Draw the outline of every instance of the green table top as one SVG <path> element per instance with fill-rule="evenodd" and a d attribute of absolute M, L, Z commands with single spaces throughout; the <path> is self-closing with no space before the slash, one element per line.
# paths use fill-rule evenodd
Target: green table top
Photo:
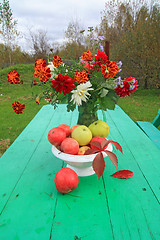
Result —
<path fill-rule="evenodd" d="M 38 113 L 16 140 L 3 155 L 0 159 L 0 240 L 95 240 L 99 239 L 104 240 L 117 240 L 160 239 L 160 151 L 129 117 L 118 106 L 113 110 L 107 111 L 107 113 L 98 112 L 99 118 L 103 120 L 105 118 L 110 127 L 110 134 L 108 138 L 113 140 L 119 142 L 123 149 L 124 155 L 117 151 L 116 154 L 119 160 L 119 170 L 127 169 L 133 171 L 134 175 L 131 179 L 117 179 L 109 176 L 117 171 L 111 161 L 106 161 L 106 165 L 104 173 L 99 181 L 96 175 L 85 177 L 79 177 L 79 185 L 73 192 L 63 195 L 57 192 L 54 183 L 54 177 L 57 171 L 65 166 L 62 160 L 53 156 L 51 149 L 51 145 L 47 139 L 47 135 L 50 129 L 64 123 L 72 126 L 77 123 L 78 115 L 77 111 L 67 113 L 65 105 L 59 105 L 55 111 L 51 105 L 45 105 Z"/>

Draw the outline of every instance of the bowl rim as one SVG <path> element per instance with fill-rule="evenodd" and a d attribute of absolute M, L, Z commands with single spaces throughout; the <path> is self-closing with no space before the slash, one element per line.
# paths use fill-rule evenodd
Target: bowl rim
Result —
<path fill-rule="evenodd" d="M 53 145 L 52 146 L 52 152 L 56 157 L 61 159 L 65 161 L 74 162 L 89 162 L 93 161 L 93 160 L 96 156 L 98 153 L 87 155 L 75 155 L 67 154 L 63 152 L 58 149 Z M 113 147 L 111 143 L 109 143 L 106 149 L 107 150 L 111 152 L 112 152 L 113 148 Z M 109 156 L 104 152 L 102 151 L 104 157 Z"/>

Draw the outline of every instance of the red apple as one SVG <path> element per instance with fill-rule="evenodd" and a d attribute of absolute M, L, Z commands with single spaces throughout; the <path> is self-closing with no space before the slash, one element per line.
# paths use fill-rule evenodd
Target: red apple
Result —
<path fill-rule="evenodd" d="M 65 153 L 75 155 L 78 153 L 79 149 L 79 145 L 77 141 L 75 139 L 71 138 L 65 138 L 62 142 L 60 148 L 61 148 L 61 152 L 62 151 Z"/>
<path fill-rule="evenodd" d="M 71 131 L 70 127 L 66 124 L 60 124 L 58 127 L 62 128 L 66 133 L 66 137 L 70 136 L 71 132 Z"/>
<path fill-rule="evenodd" d="M 57 191 L 61 193 L 65 193 L 64 194 L 69 192 L 73 190 L 78 186 L 79 180 L 77 173 L 73 170 L 67 167 L 66 167 L 64 168 L 63 168 L 56 173 L 54 180 Z"/>
<path fill-rule="evenodd" d="M 51 129 L 48 134 L 48 139 L 51 144 L 57 147 L 58 146 L 60 145 L 62 141 L 66 138 L 66 133 L 63 129 L 56 127 L 52 129 Z"/>
<path fill-rule="evenodd" d="M 71 134 L 75 128 L 81 125 L 75 125 L 71 127 Z"/>
<path fill-rule="evenodd" d="M 79 148 L 78 155 L 84 155 L 86 151 L 87 150 L 91 148 L 88 146 L 83 146 Z"/>
<path fill-rule="evenodd" d="M 94 136 L 90 142 L 90 146 L 93 150 L 95 147 L 96 146 L 92 145 L 92 142 L 96 141 L 100 143 L 103 141 L 101 140 L 106 140 L 106 138 L 97 136 L 95 136 L 95 138 Z M 107 149 L 107 146 L 106 147 Z"/>

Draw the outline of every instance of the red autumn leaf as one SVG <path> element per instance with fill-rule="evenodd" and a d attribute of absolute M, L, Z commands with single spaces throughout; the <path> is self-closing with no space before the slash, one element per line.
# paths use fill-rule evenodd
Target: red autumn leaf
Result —
<path fill-rule="evenodd" d="M 119 143 L 112 140 L 109 140 L 108 142 L 113 144 L 116 148 L 117 149 L 123 154 L 122 148 L 120 144 Z"/>
<path fill-rule="evenodd" d="M 90 149 L 86 150 L 85 155 L 94 154 L 94 153 L 98 153 L 94 159 L 92 165 L 93 168 L 99 179 L 103 173 L 105 167 L 105 163 L 104 158 L 102 152 L 103 151 L 107 154 L 110 159 L 115 166 L 118 172 L 118 159 L 116 155 L 112 152 L 107 150 L 105 150 L 107 146 L 109 143 L 113 144 L 116 148 L 117 149 L 123 153 L 122 148 L 119 143 L 115 142 L 116 141 L 104 139 L 101 143 L 97 141 L 92 142 L 92 144 L 95 148 L 94 149 Z"/>
<path fill-rule="evenodd" d="M 99 152 L 101 150 L 101 146 L 100 142 L 96 141 L 94 141 L 92 142 L 92 146 L 94 146 Z"/>
<path fill-rule="evenodd" d="M 97 153 L 97 149 L 87 149 L 84 154 L 85 155 L 93 154 Z"/>
<path fill-rule="evenodd" d="M 133 177 L 133 172 L 129 170 L 122 170 L 118 171 L 115 173 L 110 176 L 117 178 L 126 179 Z"/>
<path fill-rule="evenodd" d="M 104 139 L 103 141 L 102 139 L 101 146 L 101 150 L 103 150 L 108 146 L 109 142 L 109 141 Z"/>
<path fill-rule="evenodd" d="M 107 150 L 104 150 L 104 151 L 108 156 L 112 162 L 115 166 L 118 172 L 118 161 L 117 157 L 114 153 Z"/>
<path fill-rule="evenodd" d="M 100 180 L 100 178 L 102 175 L 104 171 L 105 167 L 105 162 L 103 156 L 104 155 L 100 152 L 99 152 L 94 159 L 92 165 L 93 169 L 98 177 Z"/>

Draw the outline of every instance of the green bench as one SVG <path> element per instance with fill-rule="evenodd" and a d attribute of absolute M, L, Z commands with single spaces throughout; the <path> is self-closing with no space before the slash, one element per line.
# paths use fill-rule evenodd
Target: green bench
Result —
<path fill-rule="evenodd" d="M 151 124 L 151 122 L 139 121 L 136 122 L 137 124 L 146 134 L 160 150 L 160 132 L 158 128 L 160 124 L 160 110 L 159 108 L 157 116 L 155 118 Z"/>

